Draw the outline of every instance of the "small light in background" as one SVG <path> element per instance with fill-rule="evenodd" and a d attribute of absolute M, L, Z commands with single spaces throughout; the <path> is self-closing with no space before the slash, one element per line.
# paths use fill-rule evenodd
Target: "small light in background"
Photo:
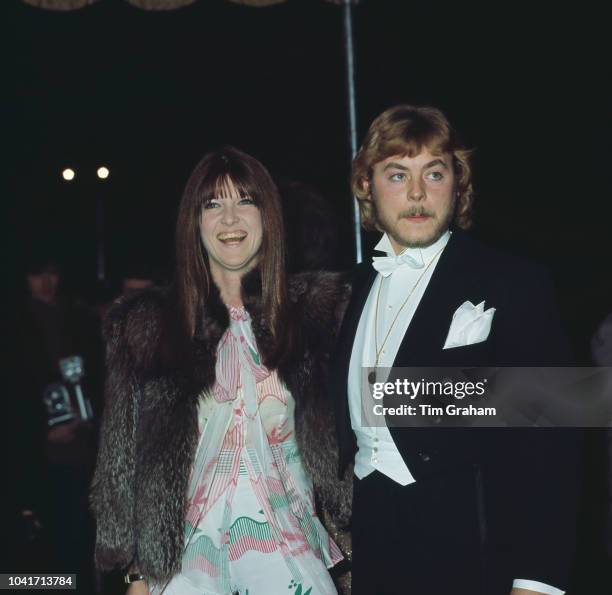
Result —
<path fill-rule="evenodd" d="M 99 167 L 97 170 L 97 176 L 101 179 L 105 179 L 109 177 L 110 173 L 109 169 L 105 167 Z"/>
<path fill-rule="evenodd" d="M 75 177 L 75 172 L 72 168 L 67 168 L 62 171 L 62 176 L 64 180 L 68 181 L 72 181 Z"/>

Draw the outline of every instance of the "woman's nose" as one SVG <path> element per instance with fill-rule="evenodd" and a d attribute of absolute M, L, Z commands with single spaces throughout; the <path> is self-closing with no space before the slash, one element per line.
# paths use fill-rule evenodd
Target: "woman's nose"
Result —
<path fill-rule="evenodd" d="M 223 206 L 223 211 L 222 222 L 227 225 L 231 225 L 235 223 L 238 219 L 236 208 L 232 203 L 230 203 Z"/>

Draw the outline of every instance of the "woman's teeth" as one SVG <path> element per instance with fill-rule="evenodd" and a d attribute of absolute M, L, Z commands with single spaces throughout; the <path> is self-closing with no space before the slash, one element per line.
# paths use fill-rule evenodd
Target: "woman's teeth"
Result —
<path fill-rule="evenodd" d="M 236 244 L 242 241 L 246 237 L 247 233 L 224 233 L 218 235 L 218 239 L 225 244 Z"/>

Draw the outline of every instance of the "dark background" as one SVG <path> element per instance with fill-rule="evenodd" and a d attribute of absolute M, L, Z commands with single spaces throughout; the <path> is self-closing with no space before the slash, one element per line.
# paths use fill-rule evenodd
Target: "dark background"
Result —
<path fill-rule="evenodd" d="M 4 31 L 2 112 L 5 147 L 3 205 L 4 278 L 12 283 L 18 274 L 20 258 L 34 246 L 45 246 L 67 258 L 72 286 L 91 296 L 95 283 L 95 197 L 102 192 L 107 210 L 109 275 L 115 279 L 125 261 L 144 256 L 158 266 L 171 267 L 174 218 L 184 183 L 196 162 L 206 151 L 222 143 L 232 143 L 261 159 L 278 179 L 299 179 L 322 191 L 338 213 L 339 266 L 346 269 L 354 262 L 352 233 L 341 7 L 318 0 L 293 0 L 270 8 L 250 8 L 219 0 L 205 0 L 183 9 L 167 12 L 145 12 L 118 0 L 105 0 L 81 10 L 65 13 L 45 11 L 11 0 L 0 7 Z M 354 9 L 359 140 L 377 113 L 398 102 L 429 103 L 444 109 L 475 153 L 475 182 L 477 194 L 477 235 L 503 249 L 547 263 L 557 283 L 564 320 L 581 357 L 587 361 L 589 335 L 612 306 L 608 205 L 611 201 L 609 55 L 603 9 L 582 2 L 569 9 L 491 3 L 485 7 L 385 0 L 364 0 Z M 59 175 L 67 165 L 77 170 L 77 178 L 69 185 Z M 95 179 L 98 165 L 110 167 L 111 177 L 103 184 Z"/>

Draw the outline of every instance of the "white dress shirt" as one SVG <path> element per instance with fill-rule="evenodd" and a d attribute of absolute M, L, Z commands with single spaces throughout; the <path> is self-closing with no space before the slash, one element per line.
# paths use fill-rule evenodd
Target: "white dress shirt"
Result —
<path fill-rule="evenodd" d="M 401 253 L 410 257 L 409 262 L 402 262 L 392 274 L 384 277 L 379 273 L 372 286 L 359 322 L 350 360 L 348 382 L 349 408 L 352 428 L 356 435 L 358 449 L 355 460 L 354 474 L 361 480 L 376 469 L 401 485 L 406 485 L 415 481 L 395 445 L 387 427 L 361 427 L 362 368 L 375 366 L 377 349 L 374 329 L 376 317 L 378 321 L 377 336 L 380 353 L 378 367 L 392 367 L 399 347 L 430 279 L 441 253 L 448 241 L 450 234 L 447 230 L 433 245 L 423 248 L 408 248 Z M 396 256 L 386 233 L 374 249 Z M 378 314 L 375 308 L 378 300 Z M 410 294 L 408 301 L 402 306 Z"/>
<path fill-rule="evenodd" d="M 376 366 L 376 349 L 380 351 L 378 367 L 391 368 L 402 341 L 450 236 L 448 230 L 433 245 L 423 248 L 407 248 L 401 253 L 402 261 L 392 273 L 384 278 L 379 272 L 372 286 L 361 315 L 353 345 L 349 367 L 348 382 L 349 409 L 352 429 L 355 433 L 358 448 L 355 458 L 354 473 L 361 480 L 376 470 L 403 486 L 414 483 L 414 478 L 398 450 L 387 427 L 363 427 L 361 423 L 362 369 Z M 513 588 L 524 588 L 548 595 L 563 595 L 564 591 L 537 581 L 522 579 L 514 579 Z M 392 257 L 397 256 L 386 233 L 374 248 Z M 376 319 L 378 323 L 376 337 L 374 331 Z"/>

